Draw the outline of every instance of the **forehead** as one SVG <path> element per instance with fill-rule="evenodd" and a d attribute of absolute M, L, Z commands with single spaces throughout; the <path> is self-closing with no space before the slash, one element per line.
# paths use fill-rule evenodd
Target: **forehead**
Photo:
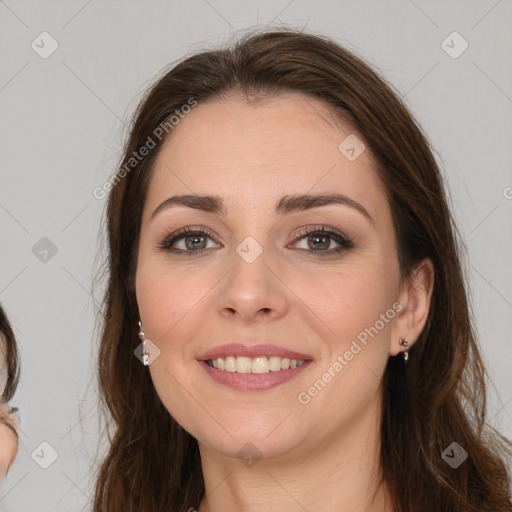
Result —
<path fill-rule="evenodd" d="M 347 158 L 345 141 L 357 151 L 361 151 L 362 138 L 351 125 L 340 120 L 322 101 L 295 93 L 287 93 L 250 104 L 236 95 L 199 104 L 176 125 L 164 143 L 155 164 L 148 194 L 148 204 L 163 200 L 171 193 L 214 193 L 224 196 L 227 204 L 236 202 L 247 207 L 249 201 L 268 204 L 274 196 L 298 193 L 340 192 L 364 203 L 375 203 L 367 208 L 378 216 L 379 202 L 385 201 L 382 186 L 374 169 L 374 161 L 367 148 L 354 160 Z"/>

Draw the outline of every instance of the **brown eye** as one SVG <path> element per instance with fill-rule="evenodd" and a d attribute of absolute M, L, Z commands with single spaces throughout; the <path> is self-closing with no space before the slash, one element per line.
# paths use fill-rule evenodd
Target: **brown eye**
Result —
<path fill-rule="evenodd" d="M 195 234 L 197 235 L 191 235 L 183 237 L 182 237 L 185 241 L 185 245 L 188 250 L 201 249 L 207 248 L 206 247 L 206 237 L 203 235 L 199 235 Z"/>
<path fill-rule="evenodd" d="M 162 250 L 173 253 L 189 254 L 189 255 L 194 253 L 199 254 L 210 248 L 214 248 L 217 246 L 216 241 L 214 246 L 208 246 L 208 240 L 213 240 L 209 232 L 202 229 L 195 229 L 185 228 L 169 234 L 157 247 Z"/>
<path fill-rule="evenodd" d="M 326 256 L 344 252 L 354 247 L 353 242 L 344 234 L 336 230 L 322 226 L 321 228 L 316 227 L 303 229 L 299 234 L 299 240 L 293 244 L 295 247 L 308 252 L 316 256 Z M 298 246 L 300 242 L 304 245 L 302 247 Z M 333 247 L 333 244 L 338 245 Z"/>
<path fill-rule="evenodd" d="M 308 244 L 309 248 L 314 249 L 329 249 L 332 240 L 330 236 L 324 235 L 310 235 L 306 238 L 308 239 Z"/>

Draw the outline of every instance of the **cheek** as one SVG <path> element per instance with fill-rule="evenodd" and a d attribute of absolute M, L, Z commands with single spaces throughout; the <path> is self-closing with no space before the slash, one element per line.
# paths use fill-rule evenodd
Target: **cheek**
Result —
<path fill-rule="evenodd" d="M 158 340 L 165 340 L 169 335 L 199 301 L 204 293 L 198 279 L 198 274 L 193 272 L 179 272 L 169 266 L 163 265 L 161 261 L 155 261 L 148 258 L 141 260 L 137 270 L 136 283 L 136 294 L 139 311 L 144 331 L 146 335 L 158 344 Z"/>
<path fill-rule="evenodd" d="M 167 316 L 169 324 L 172 324 L 173 316 L 178 313 L 169 308 L 167 303 L 169 296 L 169 290 L 165 284 L 165 280 L 158 276 L 159 272 L 151 271 L 151 266 L 142 264 L 137 270 L 136 285 L 136 294 L 138 307 L 143 329 L 147 337 L 156 342 L 164 331 L 163 321 Z M 165 289 L 168 292 L 164 293 Z"/>
<path fill-rule="evenodd" d="M 142 258 L 136 276 L 136 294 L 140 316 L 144 333 L 159 349 L 160 355 L 149 367 L 155 387 L 163 402 L 170 412 L 182 411 L 187 396 L 180 392 L 175 393 L 185 385 L 187 389 L 194 388 L 196 373 L 190 371 L 197 355 L 197 341 L 205 338 L 215 327 L 216 319 L 213 299 L 225 270 L 199 263 L 172 264 L 157 256 Z"/>
<path fill-rule="evenodd" d="M 337 269 L 332 268 L 320 271 L 302 272 L 293 278 L 293 290 L 306 306 L 303 310 L 312 310 L 323 325 L 322 332 L 327 335 L 332 349 L 340 348 L 367 328 L 374 325 L 381 315 L 391 308 L 396 296 L 395 272 L 391 265 L 384 269 L 382 262 L 373 262 L 367 258 L 357 263 L 351 263 Z M 390 324 L 386 323 L 386 327 L 381 330 L 386 330 Z"/>
<path fill-rule="evenodd" d="M 4 419 L 0 419 L 0 477 L 4 476 L 17 453 L 18 447 L 17 438 L 10 428 L 3 423 Z"/>
<path fill-rule="evenodd" d="M 389 355 L 389 336 L 396 313 L 392 306 L 395 302 L 398 275 L 392 264 L 387 265 L 381 260 L 362 259 L 356 264 L 351 264 L 335 272 L 317 273 L 309 278 L 303 274 L 297 282 L 301 289 L 297 289 L 297 296 L 306 298 L 306 308 L 302 308 L 304 314 L 309 308 L 321 319 L 324 326 L 318 341 L 323 345 L 323 357 L 308 383 L 302 390 L 301 400 L 306 400 L 319 410 L 327 408 L 333 410 L 342 402 L 344 410 L 332 421 L 339 421 L 339 415 L 348 418 L 375 398 Z M 319 332 L 315 325 L 313 331 Z"/>
<path fill-rule="evenodd" d="M 178 423 L 189 426 L 190 419 L 188 411 L 190 407 L 185 390 L 191 388 L 184 359 L 184 355 L 190 339 L 190 324 L 198 324 L 193 318 L 200 298 L 204 293 L 196 283 L 197 273 L 192 272 L 182 273 L 163 264 L 161 259 L 140 256 L 136 277 L 136 296 L 144 334 L 160 349 L 160 355 L 148 368 L 157 393 L 165 407 Z"/>

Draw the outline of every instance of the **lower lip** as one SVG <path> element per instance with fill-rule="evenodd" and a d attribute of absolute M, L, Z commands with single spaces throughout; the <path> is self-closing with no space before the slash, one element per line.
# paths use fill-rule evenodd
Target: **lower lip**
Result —
<path fill-rule="evenodd" d="M 217 382 L 236 390 L 241 391 L 262 391 L 270 389 L 289 381 L 298 376 L 309 365 L 311 361 L 305 361 L 303 365 L 294 369 L 276 371 L 259 374 L 254 374 L 250 373 L 246 374 L 216 369 L 210 366 L 204 361 L 198 361 L 210 377 Z"/>

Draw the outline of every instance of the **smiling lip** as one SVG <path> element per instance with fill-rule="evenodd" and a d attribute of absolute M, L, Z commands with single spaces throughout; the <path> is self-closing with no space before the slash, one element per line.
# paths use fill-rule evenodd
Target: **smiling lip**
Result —
<path fill-rule="evenodd" d="M 236 343 L 214 347 L 197 358 L 201 366 L 212 379 L 218 383 L 239 391 L 264 391 L 275 387 L 289 381 L 302 373 L 312 362 L 312 357 L 308 355 L 293 351 L 288 350 L 278 346 L 269 344 L 258 344 L 250 346 Z M 300 361 L 304 361 L 303 365 L 293 369 L 274 371 L 259 374 L 247 373 L 230 372 L 214 368 L 208 365 L 207 361 L 218 358 L 225 358 L 230 356 L 256 358 L 262 356 L 278 356 L 282 358 L 294 359 Z"/>
<path fill-rule="evenodd" d="M 209 350 L 201 355 L 197 359 L 200 361 L 205 361 L 218 358 L 224 358 L 230 356 L 241 356 L 253 358 L 264 356 L 277 356 L 285 358 L 308 361 L 312 360 L 311 356 L 282 348 L 275 345 L 268 344 L 245 345 L 238 343 L 232 343 L 219 346 Z"/>
<path fill-rule="evenodd" d="M 264 391 L 284 383 L 300 375 L 310 364 L 312 360 L 308 360 L 301 366 L 294 369 L 283 370 L 259 374 L 230 372 L 217 369 L 211 367 L 204 361 L 198 361 L 201 366 L 213 380 L 219 383 L 238 391 Z"/>

